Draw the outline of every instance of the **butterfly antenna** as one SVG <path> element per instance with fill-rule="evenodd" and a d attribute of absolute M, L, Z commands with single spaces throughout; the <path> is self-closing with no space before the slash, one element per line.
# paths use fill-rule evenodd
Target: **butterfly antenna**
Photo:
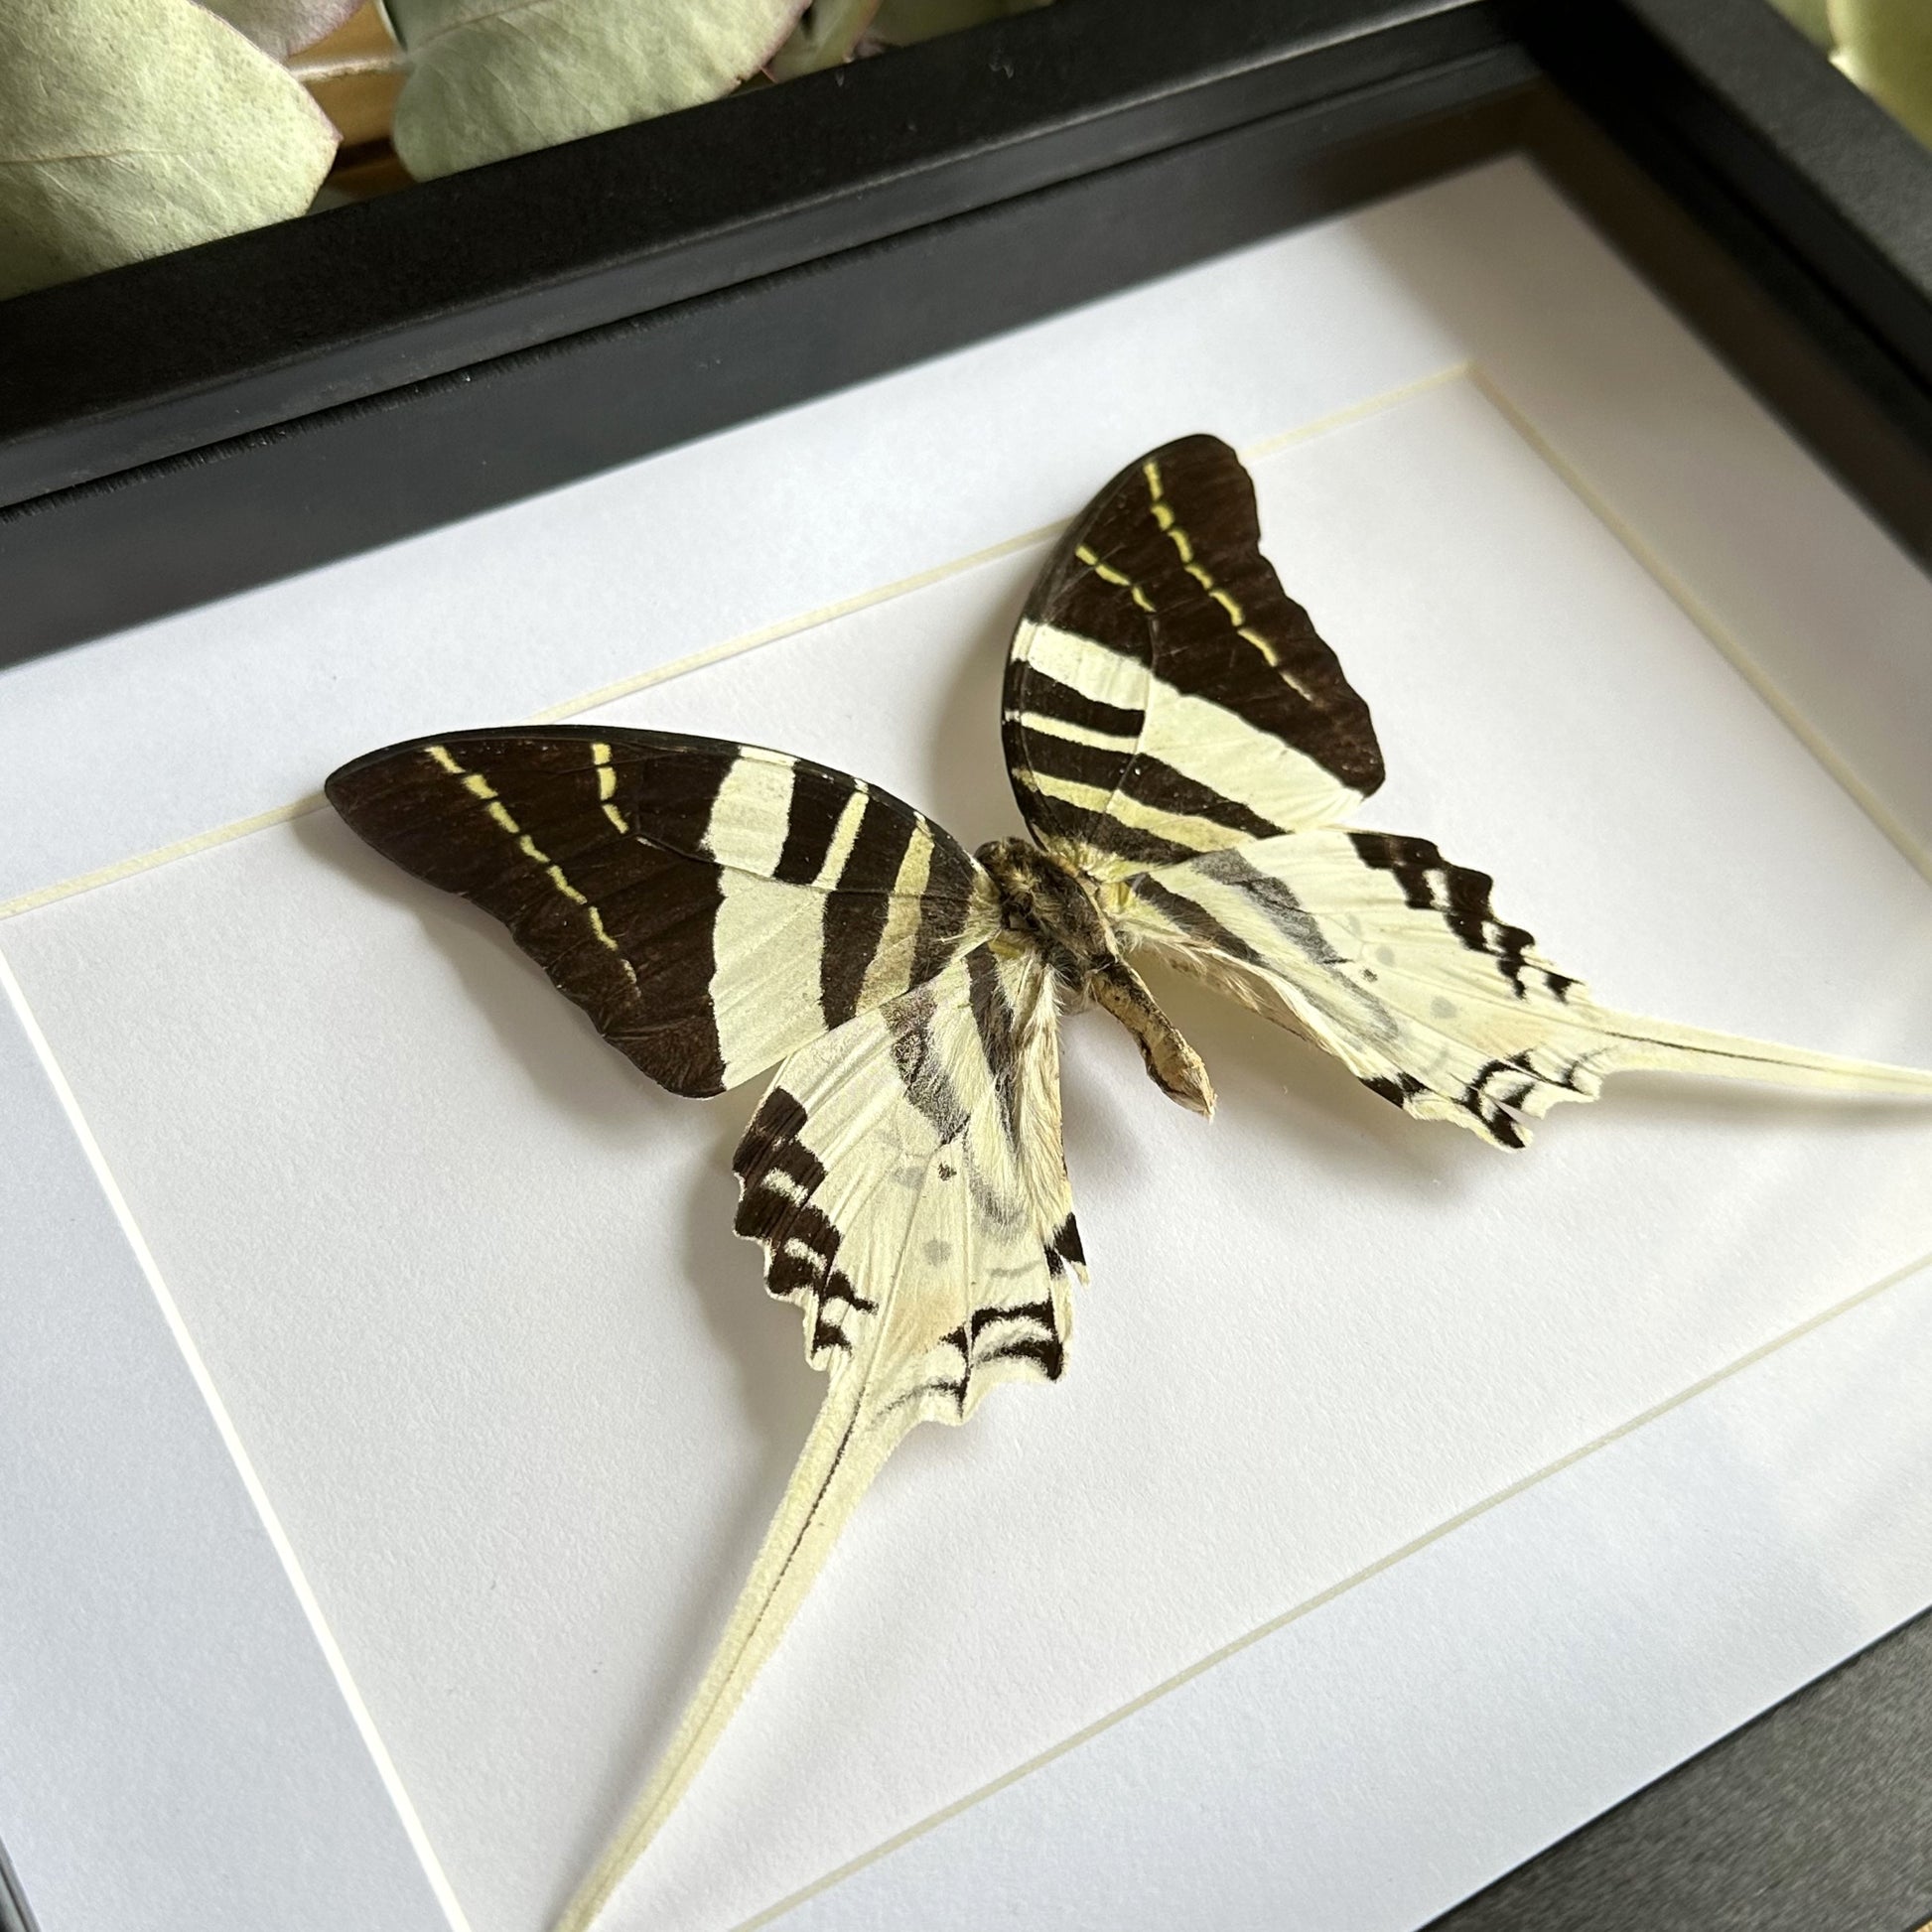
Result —
<path fill-rule="evenodd" d="M 831 1385 L 714 1656 L 658 1764 L 621 1826 L 555 1924 L 554 1932 L 586 1932 L 675 1807 L 716 1743 L 759 1670 L 774 1650 L 836 1539 L 886 1460 L 917 1419 L 917 1408 L 908 1404 L 883 1415 L 867 1409 L 862 1364 L 854 1361 Z"/>
<path fill-rule="evenodd" d="M 1602 1013 L 1595 1022 L 1616 1040 L 1612 1062 L 1617 1069 L 1673 1071 L 1756 1081 L 1782 1087 L 1859 1094 L 1932 1097 L 1932 1071 L 1863 1061 L 1622 1014 Z"/>

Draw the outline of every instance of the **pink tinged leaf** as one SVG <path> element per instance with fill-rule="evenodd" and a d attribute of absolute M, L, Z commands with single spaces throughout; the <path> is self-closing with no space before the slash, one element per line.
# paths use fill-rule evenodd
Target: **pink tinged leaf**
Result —
<path fill-rule="evenodd" d="M 316 43 L 345 24 L 357 10 L 362 0 L 199 0 L 202 4 L 227 21 L 267 55 L 279 61 Z"/>

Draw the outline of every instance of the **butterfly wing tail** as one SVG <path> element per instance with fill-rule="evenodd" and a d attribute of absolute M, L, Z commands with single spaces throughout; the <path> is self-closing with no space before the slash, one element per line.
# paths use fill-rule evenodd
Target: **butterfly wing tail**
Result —
<path fill-rule="evenodd" d="M 1592 1024 L 1612 1038 L 1606 1070 L 1655 1070 L 1733 1078 L 1783 1087 L 1850 1094 L 1932 1097 L 1932 1071 L 1862 1061 L 1750 1038 L 1682 1026 L 1652 1018 L 1599 1011 L 1591 1016 Z"/>
<path fill-rule="evenodd" d="M 1109 913 L 1125 935 L 1334 1053 L 1371 1089 L 1415 1116 L 1457 1124 L 1504 1148 L 1522 1148 L 1533 1122 L 1560 1102 L 1594 1100 L 1606 1076 L 1626 1070 L 1673 1071 L 1851 1095 L 1932 1096 L 1932 1071 L 1873 1064 L 1605 1009 L 1493 908 L 1488 876 L 1451 865 L 1430 842 L 1348 829 L 1317 829 L 1153 869 L 1116 887 Z"/>
<path fill-rule="evenodd" d="M 883 1418 L 862 1403 L 862 1376 L 849 1373 L 834 1379 L 713 1658 L 667 1748 L 626 1818 L 556 1923 L 555 1932 L 586 1932 L 672 1811 L 713 1748 L 762 1664 L 772 1653 L 842 1529 L 890 1454 L 918 1418 L 910 1407 Z"/>
<path fill-rule="evenodd" d="M 766 1248 L 766 1289 L 800 1308 L 809 1359 L 832 1374 L 823 1406 L 715 1655 L 648 1785 L 555 1930 L 585 1932 L 681 1798 L 801 1602 L 844 1524 L 897 1444 L 921 1420 L 959 1424 L 999 1382 L 1057 1380 L 1063 1366 L 1071 1282 L 1084 1271 L 1061 1147 L 1053 983 L 1036 950 L 1001 937 L 790 1056 L 752 1120 L 733 1164 L 743 1188 L 737 1229 Z"/>

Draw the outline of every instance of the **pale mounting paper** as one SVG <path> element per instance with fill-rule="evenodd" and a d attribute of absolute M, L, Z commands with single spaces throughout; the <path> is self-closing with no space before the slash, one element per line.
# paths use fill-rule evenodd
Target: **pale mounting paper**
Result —
<path fill-rule="evenodd" d="M 752 1097 L 682 1104 L 632 1077 L 483 919 L 398 881 L 317 814 L 17 918 L 7 948 L 259 1464 L 474 1925 L 511 1932 L 553 1909 L 675 1716 L 817 1396 L 786 1317 L 761 1304 L 753 1251 L 731 1240 L 728 1153 Z M 1584 1118 L 1555 1117 L 1521 1160 L 1409 1124 L 1312 1056 L 1182 992 L 1173 1005 L 1222 1086 L 1211 1129 L 1159 1105 L 1127 1045 L 1091 1024 L 1068 1029 L 1069 1155 L 1095 1272 L 1061 1388 L 1003 1393 L 968 1432 L 917 1436 L 886 1474 L 780 1654 L 614 1913 L 613 1924 L 729 1926 L 1048 1745 L 1296 1601 L 1932 1247 L 1921 1186 L 1932 1124 L 1897 1112 L 1630 1082 Z M 1256 464 L 1269 549 L 1375 708 L 1393 776 L 1369 812 L 1497 873 L 1499 904 L 1618 1003 L 1907 1063 L 1932 1053 L 1932 892 L 1481 393 L 1454 381 Z M 623 701 L 609 718 L 781 743 L 891 785 L 972 841 L 1012 827 L 993 719 L 1004 637 L 1035 557 L 1025 552 Z M 1839 942 L 1831 955 L 1793 943 L 1765 855 Z"/>
<path fill-rule="evenodd" d="M 1069 509 L 1125 449 L 1199 423 L 1249 444 L 1436 376 L 1469 354 L 1676 596 L 1715 625 L 1899 825 L 1932 833 L 1925 580 L 1520 162 L 1506 162 L 1274 242 L 897 376 L 458 527 L 2 675 L 7 883 L 17 894 L 291 799 L 339 758 L 413 729 L 506 718 L 952 558 Z M 1162 1729 L 1133 1720 L 1091 1783 L 1136 1846 L 1136 1863 L 1077 1894 L 1082 1923 L 1118 1928 L 1125 1899 L 1161 1900 L 1171 1862 L 1204 1858 L 1191 1897 L 1236 1922 L 1229 1855 L 1300 1923 L 1396 1928 L 1428 1915 L 1905 1615 L 1932 1594 L 1932 1537 L 1909 1507 L 1924 1435 L 1911 1400 L 1915 1301 L 1897 1289 L 1763 1363 L 1714 1394 L 1514 1499 L 1248 1653 L 1296 1689 L 1278 1750 L 1252 1761 L 1252 1792 L 1302 1849 L 1290 1864 L 1244 1841 L 1240 1808 L 1214 1805 Z M 810 1925 L 903 1924 L 933 1878 L 1000 1863 L 1015 1886 L 1084 1868 L 1053 1856 L 1047 1788 L 1089 1759 L 1082 1749 L 831 1892 L 799 1916 Z M 1634 926 L 1620 960 L 1567 907 L 1559 928 L 1515 861 L 1407 811 L 1408 823 L 1504 876 L 1501 898 L 1619 999 L 1678 997 L 1684 1016 L 1799 1034 L 1806 1013 L 1776 994 L 1754 1011 L 1699 999 Z M 815 1393 L 754 1289 L 710 1296 L 732 1383 L 802 1407 L 768 1418 L 771 1488 Z M 1188 1688 L 1202 1735 L 1232 1753 L 1257 1681 L 1222 1666 Z M 517 1922 L 473 1821 L 449 1843 L 477 1926 Z M 690 1586 L 692 1653 L 729 1596 L 742 1551 Z M 561 1735 L 494 1795 L 506 1818 L 577 1750 Z M 476 1712 L 478 1659 L 453 1658 L 448 1684 Z M 1093 1315 L 1077 1335 L 1076 1379 L 1095 1378 Z M 1281 545 L 1292 586 L 1315 597 L 1298 542 Z M 1520 1599 L 1525 1615 L 1485 1629 L 1483 1603 Z M 470 1762 L 443 1774 L 488 1795 L 489 1769 Z M 939 498 L 912 485 L 936 468 L 957 480 Z M 774 1776 L 770 1817 L 781 1823 L 793 1789 Z M 713 1237 L 731 1195 L 714 1173 Z M 59 1669 L 54 1616 L 42 1647 Z"/>

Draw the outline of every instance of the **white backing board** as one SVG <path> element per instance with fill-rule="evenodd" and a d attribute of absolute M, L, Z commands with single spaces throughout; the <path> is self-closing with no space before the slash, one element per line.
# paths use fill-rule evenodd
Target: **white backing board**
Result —
<path fill-rule="evenodd" d="M 1499 876 L 1498 904 L 1615 1003 L 1840 1050 L 1932 1064 L 1932 890 L 1813 753 L 1821 744 L 1896 826 L 1932 824 L 1912 738 L 1925 711 L 1928 588 L 1519 165 L 1484 172 L 570 491 L 74 654 L 16 682 L 38 736 L 88 714 L 103 777 L 80 815 L 15 847 L 23 894 L 307 790 L 331 760 L 409 730 L 485 722 L 771 625 L 789 632 L 593 714 L 771 742 L 853 768 L 924 804 L 970 843 L 1013 827 L 994 727 L 1001 647 L 1039 546 L 1024 546 L 800 627 L 813 609 L 1062 516 L 1143 440 L 1201 426 L 1255 445 L 1269 549 L 1374 706 L 1393 775 L 1365 822 L 1426 835 Z M 325 814 L 307 814 L 15 911 L 0 940 L 226 1405 L 476 1932 L 540 1925 L 621 1807 L 699 1668 L 816 1399 L 789 1316 L 762 1305 L 753 1250 L 730 1239 L 729 1150 L 754 1096 L 698 1107 L 659 1096 L 599 1043 L 486 920 L 389 876 Z M 1095 1273 L 1062 1388 L 1003 1394 L 959 1436 L 923 1431 L 882 1482 L 800 1623 L 613 1922 L 727 1927 L 774 1905 L 1194 1665 L 1877 1284 L 1931 1249 L 1932 1119 L 1652 1081 L 1552 1121 L 1526 1157 L 1413 1124 L 1255 1022 L 1176 996 L 1225 1103 L 1211 1129 L 1165 1107 L 1104 1020 L 1069 1030 L 1069 1158 Z M 1932 1595 L 1932 1571 L 1858 1561 L 1878 1534 L 1867 1462 L 1832 1476 L 1808 1461 L 1806 1517 L 1870 1527 L 1713 1571 L 1712 1592 L 1824 1559 L 1842 1570 L 1799 1641 L 1705 1628 L 1713 1653 L 1745 1660 L 1691 1727 L 1669 1670 L 1626 1681 L 1620 1750 L 1557 1788 L 1497 1758 L 1470 1801 L 1460 1864 L 1418 1852 L 1375 1923 L 1409 1924 Z M 932 520 L 882 434 L 850 450 L 855 423 L 943 425 L 942 448 L 988 442 L 971 401 L 1035 406 L 999 467 L 975 454 Z M 1374 1647 L 1297 1643 L 1321 1700 L 1370 1736 L 1398 1694 Z M 814 461 L 874 491 L 855 544 L 785 538 L 771 477 L 797 494 Z M 743 489 L 765 550 L 668 560 L 622 532 L 657 501 L 730 533 Z M 1524 1602 L 1559 1604 L 1550 1558 L 1579 1528 L 1539 1498 L 1539 1530 L 1508 1535 Z M 1172 1734 L 1122 1763 L 1140 1721 L 1111 1731 L 1105 1799 L 1124 1819 L 1159 1786 Z M 1639 1487 L 1709 1476 L 1711 1433 L 1648 1434 Z M 1583 1725 L 1602 1693 L 1592 1657 L 1536 1679 L 1562 1721 Z M 1318 1802 L 1324 1758 L 1269 1763 L 1278 1816 Z M 880 1924 L 929 1869 L 902 1852 L 864 1877 Z M 1873 1409 L 1838 1356 L 1807 1387 L 1811 1416 Z M 1398 1563 L 1368 1610 L 1421 1632 L 1453 1585 L 1393 1596 Z M 173 726 L 167 787 L 144 795 L 140 703 Z M 1119 354 L 1151 325 L 1191 335 L 1176 376 Z M 1343 1857 L 1300 1906 L 1368 1924 Z M 325 653 L 349 609 L 382 615 L 366 667 Z M 1844 643 L 1783 586 L 1843 584 Z M 1332 294 L 1287 358 L 1277 295 Z M 1806 722 L 1801 743 L 1713 641 L 1712 631 Z M 1676 449 L 1630 428 L 1632 384 L 1667 411 Z M 972 1868 L 968 1812 L 919 1854 Z M 1617 1462 L 1597 1457 L 1586 1513 L 1614 1505 Z M 841 1886 L 802 1914 L 837 1924 Z M 1924 1453 L 1899 1424 L 1881 1453 Z"/>
<path fill-rule="evenodd" d="M 203 1398 L 35 1047 L 0 987 L 0 1306 L 6 1328 L 0 1355 L 0 1826 L 43 1932 L 109 1926 L 116 1932 L 327 1932 L 347 1922 L 372 1932 L 421 1932 L 445 1922 L 423 1868 Z"/>

